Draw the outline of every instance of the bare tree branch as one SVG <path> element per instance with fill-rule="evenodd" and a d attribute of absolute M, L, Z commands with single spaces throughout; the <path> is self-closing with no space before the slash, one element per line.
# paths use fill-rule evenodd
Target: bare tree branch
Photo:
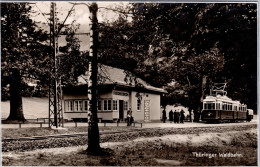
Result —
<path fill-rule="evenodd" d="M 69 12 L 68 13 L 68 14 L 63 22 L 58 29 L 57 34 L 58 35 L 61 30 L 64 26 L 67 19 L 71 13 L 75 5 L 74 3 L 73 5 Z"/>

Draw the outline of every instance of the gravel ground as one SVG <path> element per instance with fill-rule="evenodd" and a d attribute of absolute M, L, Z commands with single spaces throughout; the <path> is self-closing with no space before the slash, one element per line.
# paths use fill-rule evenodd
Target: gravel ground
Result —
<path fill-rule="evenodd" d="M 166 135 L 177 134 L 191 134 L 214 133 L 222 133 L 230 131 L 241 131 L 253 129 L 257 128 L 256 124 L 251 124 L 247 125 L 226 126 L 208 127 L 198 127 L 176 128 L 152 128 L 140 129 L 136 131 L 132 131 L 124 132 L 124 129 L 120 129 L 122 133 L 100 134 L 100 143 L 111 142 L 121 142 L 133 140 L 142 137 L 157 137 Z M 50 138 L 43 140 L 21 141 L 2 141 L 2 152 L 18 151 L 19 152 L 28 151 L 37 149 L 52 148 L 78 146 L 87 145 L 87 136 L 76 136 L 78 137 L 58 138 Z"/>

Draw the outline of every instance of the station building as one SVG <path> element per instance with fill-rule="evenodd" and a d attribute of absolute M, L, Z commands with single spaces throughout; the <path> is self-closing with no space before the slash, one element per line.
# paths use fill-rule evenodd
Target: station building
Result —
<path fill-rule="evenodd" d="M 160 99 L 162 94 L 167 92 L 163 89 L 152 86 L 140 78 L 136 77 L 132 74 L 122 69 L 116 68 L 110 66 L 104 65 L 99 64 L 98 69 L 98 76 L 99 80 L 98 85 L 98 102 L 97 106 L 98 110 L 97 115 L 99 120 L 107 121 L 124 120 L 127 116 L 127 111 L 131 108 L 133 117 L 135 121 L 147 121 L 160 120 L 161 113 L 160 106 Z M 63 90 L 63 110 L 65 119 L 87 119 L 88 115 L 88 88 L 86 79 L 86 75 L 83 75 L 78 78 L 78 83 L 76 86 L 64 87 Z"/>

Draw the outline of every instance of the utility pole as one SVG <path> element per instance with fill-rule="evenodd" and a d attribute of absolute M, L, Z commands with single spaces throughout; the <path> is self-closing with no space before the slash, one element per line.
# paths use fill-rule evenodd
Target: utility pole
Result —
<path fill-rule="evenodd" d="M 100 153 L 101 150 L 99 142 L 99 132 L 97 114 L 97 99 L 96 95 L 97 89 L 97 71 L 98 73 L 97 64 L 97 53 L 98 37 L 98 33 L 97 29 L 98 23 L 97 16 L 98 6 L 96 3 L 92 3 L 89 7 L 90 15 L 90 22 L 91 20 L 90 27 L 90 54 L 89 52 L 90 58 L 89 64 L 88 85 L 88 90 L 89 88 L 88 95 L 89 102 L 88 125 L 88 145 L 87 152 L 90 154 L 96 154 Z"/>
<path fill-rule="evenodd" d="M 57 26 L 56 21 L 57 23 L 56 8 L 56 3 L 52 2 L 51 1 L 50 16 L 50 45 L 52 49 L 52 54 L 50 58 L 51 67 L 50 71 L 49 84 L 49 127 L 55 126 L 57 128 L 64 125 L 63 124 L 62 104 L 61 97 L 62 99 L 61 90 L 61 83 L 60 78 L 58 72 L 59 65 L 59 61 L 57 60 L 58 46 L 58 39 Z"/>

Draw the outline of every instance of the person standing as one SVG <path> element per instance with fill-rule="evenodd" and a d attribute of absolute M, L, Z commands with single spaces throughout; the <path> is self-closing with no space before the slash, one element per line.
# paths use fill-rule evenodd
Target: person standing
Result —
<path fill-rule="evenodd" d="M 174 114 L 174 123 L 177 123 L 177 113 L 175 109 Z"/>
<path fill-rule="evenodd" d="M 132 121 L 131 123 L 132 115 L 132 111 L 130 107 L 129 110 L 127 112 L 127 126 L 131 126 L 131 125 Z"/>
<path fill-rule="evenodd" d="M 165 123 L 167 116 L 166 118 L 166 114 L 165 107 L 163 111 L 162 110 L 162 115 L 163 123 Z"/>
<path fill-rule="evenodd" d="M 177 114 L 177 123 L 180 123 L 180 113 L 178 109 Z"/>
<path fill-rule="evenodd" d="M 180 123 L 184 123 L 184 119 L 185 117 L 183 109 L 182 109 L 180 113 Z"/>
<path fill-rule="evenodd" d="M 174 114 L 172 110 L 170 110 L 169 115 L 169 121 L 172 122 L 173 122 L 173 114 Z"/>
<path fill-rule="evenodd" d="M 191 114 L 191 122 L 193 123 L 194 118 L 194 114 L 192 109 Z"/>

